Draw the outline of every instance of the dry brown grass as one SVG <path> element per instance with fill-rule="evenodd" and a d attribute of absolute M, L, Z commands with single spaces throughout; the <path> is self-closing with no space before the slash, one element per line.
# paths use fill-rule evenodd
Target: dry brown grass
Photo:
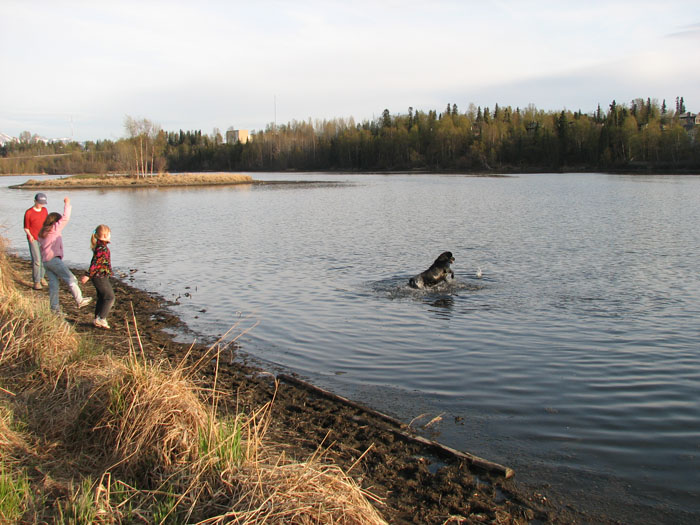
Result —
<path fill-rule="evenodd" d="M 6 240 L 0 236 L 0 310 L 0 366 L 16 366 L 23 363 L 39 363 L 50 368 L 55 368 L 70 358 L 78 344 L 78 338 L 68 325 L 52 314 L 46 303 L 20 293 L 16 285 L 18 278 L 7 260 Z"/>
<path fill-rule="evenodd" d="M 163 186 L 212 185 L 224 185 L 253 183 L 253 178 L 248 175 L 221 172 L 219 173 L 190 173 L 173 175 L 165 173 L 151 176 L 139 177 L 128 175 L 108 175 L 96 176 L 82 175 L 42 181 L 31 179 L 20 186 L 25 187 L 58 188 L 101 187 L 140 187 Z"/>
<path fill-rule="evenodd" d="M 29 450 L 29 446 L 23 434 L 15 428 L 13 412 L 10 408 L 4 405 L 0 405 L 0 458 L 4 462 L 15 462 L 19 456 L 27 454 Z M 13 395 L 9 392 L 5 391 L 6 394 Z"/>
<path fill-rule="evenodd" d="M 173 466 L 195 461 L 198 453 L 198 435 L 211 417 L 208 408 L 197 394 L 195 386 L 183 376 L 178 369 L 165 373 L 161 366 L 144 361 L 133 355 L 126 361 L 114 361 L 108 365 L 113 371 L 108 381 L 98 386 L 91 396 L 92 403 L 99 398 L 96 408 L 100 416 L 94 428 L 105 447 L 111 447 L 116 466 L 131 468 L 143 462 L 156 463 L 166 469 Z"/>
<path fill-rule="evenodd" d="M 371 502 L 373 496 L 362 489 L 348 474 L 328 461 L 321 452 L 300 463 L 287 457 L 265 436 L 270 422 L 270 403 L 251 413 L 219 418 L 216 401 L 222 393 L 195 383 L 198 364 L 219 358 L 220 345 L 212 345 L 208 355 L 193 365 L 165 361 L 153 362 L 144 355 L 135 321 L 129 326 L 132 334 L 128 357 L 120 359 L 105 354 L 100 347 L 76 334 L 71 326 L 50 313 L 45 305 L 19 292 L 4 250 L 4 239 L 0 242 L 0 459 L 16 471 L 16 479 L 31 477 L 33 498 L 22 510 L 25 522 L 108 523 L 138 522 L 199 523 L 325 523 L 376 524 L 385 523 Z"/>
<path fill-rule="evenodd" d="M 265 462 L 249 463 L 235 472 L 235 480 L 231 485 L 232 491 L 238 494 L 238 504 L 236 509 L 205 521 L 207 523 L 222 523 L 234 518 L 242 523 L 351 523 L 356 524 L 384 522 L 369 501 L 373 496 L 359 488 L 355 481 L 337 466 L 323 462 L 320 456 L 315 456 L 305 463 L 269 463 Z"/>
<path fill-rule="evenodd" d="M 78 338 L 74 331 L 58 317 L 51 313 L 47 305 L 39 302 L 16 291 L 3 295 L 3 301 L 0 307 L 0 366 L 9 362 L 15 365 L 23 363 L 38 363 L 53 370 L 72 357 L 74 350 L 78 344 Z"/>

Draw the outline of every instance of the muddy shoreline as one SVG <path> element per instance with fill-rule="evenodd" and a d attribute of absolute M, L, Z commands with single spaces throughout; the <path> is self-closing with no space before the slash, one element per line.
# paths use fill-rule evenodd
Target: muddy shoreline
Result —
<path fill-rule="evenodd" d="M 203 360 L 197 379 L 202 388 L 210 389 L 216 379 L 216 388 L 224 394 L 220 403 L 221 410 L 250 412 L 274 399 L 268 438 L 284 447 L 287 453 L 301 461 L 322 448 L 327 459 L 338 464 L 363 486 L 381 499 L 375 506 L 389 523 L 443 524 L 448 523 L 488 523 L 511 524 L 544 523 L 619 523 L 604 516 L 593 516 L 579 512 L 566 505 L 556 505 L 544 495 L 523 490 L 517 485 L 517 474 L 510 479 L 507 466 L 493 464 L 485 459 L 454 451 L 416 435 L 405 425 L 390 417 L 316 388 L 293 376 L 281 374 L 277 376 L 251 363 L 235 344 L 211 346 L 176 342 L 172 333 L 188 331 L 186 325 L 168 310 L 169 302 L 162 297 L 133 287 L 123 279 L 113 279 L 116 301 L 110 317 L 111 331 L 93 328 L 91 307 L 78 311 L 62 286 L 61 303 L 65 318 L 77 331 L 97 341 L 116 355 L 126 354 L 135 335 L 127 330 L 126 321 L 135 319 L 143 352 L 152 359 L 166 359 L 174 365 L 185 360 L 192 363 Z M 48 290 L 31 291 L 29 261 L 13 256 L 11 260 L 28 292 L 48 298 Z M 94 296 L 94 288 L 89 283 L 82 288 L 88 296 Z M 217 350 L 221 353 L 218 365 L 214 357 Z M 76 276 L 82 272 L 74 268 Z"/>

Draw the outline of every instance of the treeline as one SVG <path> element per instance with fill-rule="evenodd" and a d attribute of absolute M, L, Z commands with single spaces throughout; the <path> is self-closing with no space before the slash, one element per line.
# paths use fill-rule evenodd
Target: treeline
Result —
<path fill-rule="evenodd" d="M 171 171 L 341 170 L 356 171 L 389 170 L 467 171 L 532 170 L 692 170 L 700 168 L 700 138 L 696 127 L 686 117 L 683 99 L 677 99 L 675 110 L 669 110 L 665 104 L 648 98 L 634 100 L 629 105 L 612 102 L 604 112 L 599 106 L 592 114 L 567 111 L 542 111 L 531 105 L 526 108 L 470 106 L 464 113 L 451 103 L 441 112 L 408 109 L 408 113 L 393 115 L 386 109 L 378 118 L 357 123 L 352 118 L 317 121 L 293 121 L 285 125 L 269 125 L 265 130 L 252 134 L 249 143 L 227 144 L 217 130 L 209 136 L 199 131 L 151 132 L 152 166 Z M 127 140 L 61 145 L 10 144 L 1 150 L 0 171 L 4 173 L 34 172 L 59 173 L 97 173 L 133 171 L 130 166 L 139 165 L 133 159 L 138 137 L 132 134 Z M 39 154 L 46 151 L 65 154 L 61 157 L 26 157 L 31 153 Z"/>

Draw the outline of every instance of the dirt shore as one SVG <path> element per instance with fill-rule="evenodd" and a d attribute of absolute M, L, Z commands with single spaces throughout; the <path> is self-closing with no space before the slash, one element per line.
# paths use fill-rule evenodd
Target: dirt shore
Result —
<path fill-rule="evenodd" d="M 375 505 L 389 523 L 443 524 L 448 523 L 486 523 L 509 524 L 544 523 L 617 523 L 600 516 L 592 517 L 565 506 L 555 506 L 542 494 L 527 493 L 518 487 L 516 477 L 507 480 L 508 469 L 446 448 L 417 436 L 405 425 L 382 414 L 316 389 L 290 376 L 276 376 L 246 362 L 244 355 L 235 348 L 227 348 L 219 362 L 216 388 L 224 393 L 222 410 L 250 412 L 273 399 L 269 437 L 273 442 L 282 444 L 290 455 L 303 460 L 322 447 L 327 458 L 343 467 L 363 486 L 382 500 Z M 211 350 L 209 346 L 182 344 L 174 341 L 169 332 L 186 329 L 181 320 L 168 311 L 168 302 L 161 297 L 133 287 L 123 280 L 113 279 L 116 302 L 110 318 L 112 329 L 107 331 L 93 327 L 91 306 L 78 311 L 62 286 L 61 301 L 66 320 L 79 332 L 93 338 L 117 355 L 126 353 L 135 334 L 127 332 L 126 320 L 136 319 L 140 341 L 145 353 L 152 358 L 166 358 L 175 365 L 185 359 L 195 362 Z M 13 256 L 12 262 L 30 292 L 48 297 L 48 290 L 31 291 L 29 262 Z M 216 361 L 209 355 L 199 373 L 199 381 L 203 387 L 212 387 L 215 375 Z M 94 288 L 89 283 L 82 288 L 88 296 L 94 296 Z"/>

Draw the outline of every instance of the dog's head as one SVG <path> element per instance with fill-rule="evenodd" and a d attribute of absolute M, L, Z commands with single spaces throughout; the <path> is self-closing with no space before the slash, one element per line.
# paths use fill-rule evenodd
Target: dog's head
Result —
<path fill-rule="evenodd" d="M 454 262 L 455 259 L 450 251 L 446 251 L 439 255 L 437 259 L 435 260 L 434 265 L 438 265 L 442 266 L 449 265 Z"/>

